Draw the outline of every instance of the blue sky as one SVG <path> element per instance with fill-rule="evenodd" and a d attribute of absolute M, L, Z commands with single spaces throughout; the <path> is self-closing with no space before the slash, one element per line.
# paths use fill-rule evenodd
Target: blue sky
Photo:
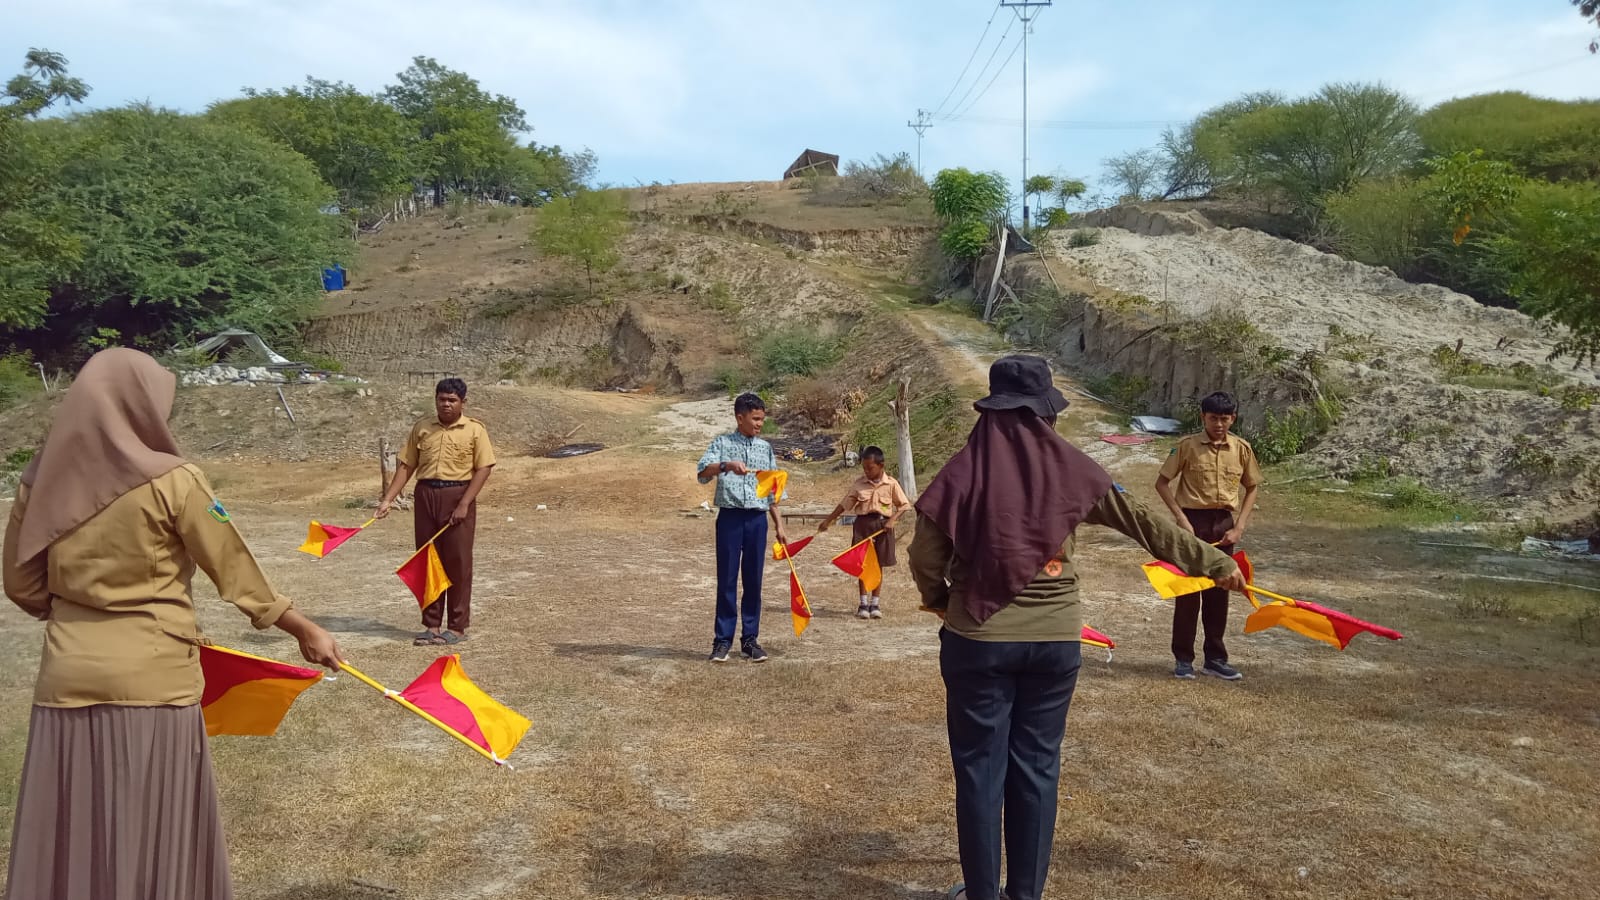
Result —
<path fill-rule="evenodd" d="M 415 54 L 431 55 L 521 102 L 539 142 L 590 147 L 600 156 L 600 179 L 618 184 L 775 178 L 807 146 L 858 159 L 917 147 L 906 120 L 950 97 L 941 114 L 923 144 L 924 171 L 955 165 L 998 170 L 1015 180 L 1021 169 L 1021 54 L 1000 70 L 1021 30 L 1010 10 L 999 11 L 963 82 L 956 80 L 995 9 L 994 0 L 811 0 L 801 3 L 658 0 L 55 0 L 49 3 L 2 0 L 6 25 L 0 36 L 0 73 L 14 73 L 31 45 L 62 52 L 91 87 L 90 108 L 141 100 L 194 112 L 245 87 L 283 87 L 313 75 L 379 91 Z M 1057 0 L 1039 15 L 1030 42 L 1030 172 L 1064 173 L 1095 180 L 1106 156 L 1155 143 L 1161 122 L 1178 122 L 1245 91 L 1273 89 L 1295 96 L 1330 81 L 1384 81 L 1426 105 L 1460 94 L 1512 88 L 1559 98 L 1600 97 L 1600 59 L 1585 52 L 1593 30 L 1566 0 L 1153 0 L 1142 2 Z M 975 78 L 1009 24 L 1010 32 L 981 81 Z"/>

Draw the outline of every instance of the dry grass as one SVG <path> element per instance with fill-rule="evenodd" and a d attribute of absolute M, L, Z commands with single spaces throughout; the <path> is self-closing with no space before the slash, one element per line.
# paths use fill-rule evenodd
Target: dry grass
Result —
<path fill-rule="evenodd" d="M 213 742 L 239 896 L 248 900 L 593 897 L 935 898 L 958 877 L 934 622 L 918 612 L 903 568 L 890 572 L 884 621 L 855 621 L 851 582 L 825 565 L 835 532 L 800 560 L 817 619 L 802 640 L 790 633 L 777 569 L 770 576 L 763 637 L 774 657 L 767 666 L 706 664 L 711 612 L 711 520 L 682 515 L 710 494 L 687 477 L 692 458 L 627 447 L 569 460 L 508 458 L 489 485 L 480 519 L 474 638 L 460 652 L 478 684 L 534 721 L 510 772 L 498 771 L 348 677 L 311 691 L 273 738 L 219 738 Z M 1391 532 L 1304 514 L 1268 493 L 1250 542 L 1262 584 L 1320 600 L 1406 632 L 1398 645 L 1362 637 L 1343 655 L 1289 634 L 1241 635 L 1236 610 L 1229 645 L 1246 681 L 1179 683 L 1167 677 L 1167 603 L 1149 595 L 1136 570 L 1143 555 L 1118 535 L 1086 529 L 1080 551 L 1090 621 L 1121 644 L 1113 665 L 1091 653 L 1069 721 L 1051 895 L 1108 897 L 1584 897 L 1600 877 L 1592 671 L 1599 655 L 1557 620 L 1464 619 L 1455 609 L 1475 589 L 1438 575 L 1463 568 L 1458 559 L 1426 556 Z M 416 607 L 390 572 L 409 547 L 404 518 L 371 530 L 322 563 L 294 553 L 307 519 L 349 520 L 338 500 L 368 491 L 368 465 L 273 467 L 214 460 L 207 466 L 278 586 L 338 634 L 356 665 L 393 687 L 405 685 L 436 653 L 409 645 Z M 8 610 L 0 618 L 16 637 L 14 660 L 0 678 L 0 802 L 12 802 L 38 649 L 35 624 Z M 218 641 L 290 660 L 294 645 L 278 633 L 257 634 L 207 590 L 201 621 Z M 790 484 L 797 501 L 830 506 L 853 472 L 804 467 Z M 617 434 L 643 434 L 657 406 L 594 397 Z M 1118 476 L 1140 493 L 1154 473 L 1137 467 Z"/>

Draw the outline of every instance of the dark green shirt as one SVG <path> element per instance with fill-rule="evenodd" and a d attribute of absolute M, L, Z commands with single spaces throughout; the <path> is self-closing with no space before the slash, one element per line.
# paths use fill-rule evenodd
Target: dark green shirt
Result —
<path fill-rule="evenodd" d="M 1078 580 L 1072 560 L 1075 541 L 1070 533 L 1056 557 L 1011 602 L 980 625 L 968 614 L 964 602 L 969 566 L 955 552 L 952 540 L 933 523 L 919 516 L 915 536 L 909 549 L 909 567 L 926 607 L 945 611 L 945 627 L 965 637 L 987 641 L 1078 641 L 1084 623 L 1078 593 Z M 1118 488 L 1113 488 L 1092 508 L 1083 522 L 1113 528 L 1133 539 L 1156 558 L 1174 564 L 1187 573 L 1215 578 L 1225 577 L 1236 565 L 1227 555 L 1183 530 L 1166 514 L 1155 514 Z"/>

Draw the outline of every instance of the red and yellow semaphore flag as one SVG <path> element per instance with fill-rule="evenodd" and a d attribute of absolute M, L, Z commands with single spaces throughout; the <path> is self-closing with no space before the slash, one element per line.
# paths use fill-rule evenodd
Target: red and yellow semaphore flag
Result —
<path fill-rule="evenodd" d="M 273 734 L 300 693 L 323 678 L 323 674 L 318 670 L 291 665 L 215 645 L 199 645 L 200 660 L 204 682 L 201 705 L 208 736 L 241 735 L 264 736 Z"/>
<path fill-rule="evenodd" d="M 1144 574 L 1160 596 L 1166 599 L 1172 599 L 1204 590 L 1216 586 L 1210 578 L 1190 576 L 1174 565 L 1163 561 L 1155 560 L 1141 566 Z"/>
<path fill-rule="evenodd" d="M 803 539 L 785 544 L 775 541 L 773 545 L 772 556 L 773 560 L 780 561 L 795 556 L 807 547 L 817 535 L 811 535 Z"/>
<path fill-rule="evenodd" d="M 434 544 L 431 542 L 420 548 L 404 563 L 396 569 L 396 574 L 415 595 L 420 607 L 424 608 L 437 601 L 442 593 L 450 587 L 452 583 L 446 574 Z"/>
<path fill-rule="evenodd" d="M 873 536 L 854 545 L 832 559 L 832 563 L 838 568 L 848 574 L 859 579 L 868 592 L 878 590 L 882 582 L 882 569 L 877 556 Z"/>
<path fill-rule="evenodd" d="M 318 558 L 323 558 L 345 542 L 373 523 L 374 519 L 369 519 L 365 524 L 355 528 L 327 525 L 314 520 L 310 522 L 306 540 L 297 550 Z"/>
<path fill-rule="evenodd" d="M 756 470 L 757 482 L 756 497 L 765 497 L 770 495 L 772 503 L 776 505 L 784 498 L 789 472 L 782 470 Z"/>
<path fill-rule="evenodd" d="M 503 705 L 477 687 L 465 674 L 458 655 L 441 656 L 421 675 L 398 695 L 436 719 L 468 741 L 488 752 L 496 762 L 503 762 L 515 748 L 532 724 L 528 719 Z"/>
<path fill-rule="evenodd" d="M 802 635 L 808 626 L 812 617 L 812 611 L 796 573 L 791 567 L 791 615 L 794 632 L 796 636 Z"/>
<path fill-rule="evenodd" d="M 1116 648 L 1115 642 L 1108 636 L 1088 626 L 1082 626 L 1080 633 L 1081 643 L 1109 650 Z"/>

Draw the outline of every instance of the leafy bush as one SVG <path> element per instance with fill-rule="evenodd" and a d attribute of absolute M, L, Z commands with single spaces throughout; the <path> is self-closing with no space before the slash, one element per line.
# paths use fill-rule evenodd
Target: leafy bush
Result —
<path fill-rule="evenodd" d="M 987 243 L 991 227 L 1002 219 L 1009 199 L 1005 179 L 996 173 L 975 173 L 963 168 L 941 170 L 935 178 L 932 188 L 934 211 L 944 225 L 940 238 L 941 246 L 949 257 L 962 262 L 971 262 L 979 257 Z"/>
<path fill-rule="evenodd" d="M 836 361 L 841 353 L 840 343 L 836 339 L 824 336 L 816 332 L 791 328 L 769 334 L 757 346 L 757 356 L 769 377 L 776 378 L 787 376 L 809 376 Z"/>
<path fill-rule="evenodd" d="M 0 357 L 0 408 L 7 408 L 42 392 L 43 386 L 30 354 L 24 353 L 11 353 Z"/>
<path fill-rule="evenodd" d="M 1068 239 L 1068 246 L 1074 248 L 1083 248 L 1098 245 L 1103 237 L 1098 229 L 1078 229 L 1072 231 Z"/>
<path fill-rule="evenodd" d="M 1455 99 L 1437 105 L 1421 116 L 1416 126 L 1422 141 L 1430 153 L 1440 156 L 1481 149 L 1488 158 L 1509 163 L 1528 176 L 1553 181 L 1600 179 L 1600 103 L 1592 100 L 1566 101 L 1537 98 L 1521 92 L 1500 92 Z"/>
<path fill-rule="evenodd" d="M 1495 242 L 1493 249 L 1496 260 L 1510 276 L 1510 293 L 1517 298 L 1524 313 L 1569 329 L 1557 344 L 1556 355 L 1571 356 L 1578 364 L 1600 360 L 1600 185 L 1580 183 L 1552 184 L 1529 183 L 1512 210 L 1507 234 Z"/>
<path fill-rule="evenodd" d="M 853 160 L 846 163 L 842 174 L 836 178 L 810 180 L 806 186 L 811 189 L 811 202 L 825 205 L 846 206 L 864 206 L 885 203 L 903 203 L 928 194 L 928 184 L 919 174 L 909 154 L 902 152 L 889 157 L 878 153 L 870 163 Z"/>

